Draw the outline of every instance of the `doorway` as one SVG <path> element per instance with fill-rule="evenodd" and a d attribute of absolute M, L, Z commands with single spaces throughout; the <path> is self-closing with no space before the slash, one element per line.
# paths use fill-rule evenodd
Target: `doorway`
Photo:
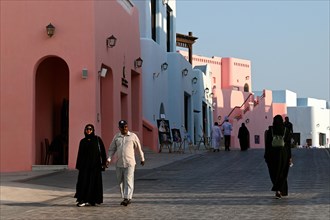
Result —
<path fill-rule="evenodd" d="M 58 57 L 48 57 L 41 61 L 36 70 L 35 95 L 35 165 L 66 165 L 68 164 L 69 112 L 69 69 L 67 63 L 62 59 Z"/>

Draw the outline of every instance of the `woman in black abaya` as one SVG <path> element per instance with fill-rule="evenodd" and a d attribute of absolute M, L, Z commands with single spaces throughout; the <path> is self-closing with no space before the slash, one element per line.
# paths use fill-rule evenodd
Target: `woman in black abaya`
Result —
<path fill-rule="evenodd" d="M 81 139 L 75 168 L 79 170 L 77 183 L 76 186 L 76 193 L 74 197 L 77 199 L 77 206 L 82 207 L 82 206 L 99 204 L 103 203 L 103 195 L 102 170 L 104 170 L 106 166 L 106 157 L 105 148 L 103 142 L 101 138 L 95 135 L 94 125 L 88 123 L 85 127 L 84 132 L 85 138 Z"/>
<path fill-rule="evenodd" d="M 245 125 L 245 123 L 242 123 L 240 128 L 239 129 L 238 135 L 241 151 L 246 151 L 250 146 L 249 139 L 250 141 L 249 136 L 249 131 Z"/>
<path fill-rule="evenodd" d="M 281 115 L 276 115 L 273 120 L 273 126 L 269 126 L 268 131 L 266 131 L 265 152 L 264 157 L 268 167 L 269 173 L 273 186 L 271 190 L 275 192 L 275 196 L 278 200 L 283 196 L 288 196 L 288 185 L 287 180 L 290 164 L 292 163 L 291 154 L 291 138 L 290 131 L 284 127 L 283 119 Z M 276 146 L 272 143 L 273 135 L 284 136 L 284 146 Z"/>

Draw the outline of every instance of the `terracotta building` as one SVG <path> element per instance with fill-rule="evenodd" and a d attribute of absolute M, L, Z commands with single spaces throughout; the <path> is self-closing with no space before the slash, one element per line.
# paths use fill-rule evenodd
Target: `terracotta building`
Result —
<path fill-rule="evenodd" d="M 125 119 L 130 125 L 130 129 L 143 138 L 142 133 L 141 66 L 136 64 L 140 61 L 139 18 L 138 11 L 130 1 L 1 1 L 1 42 L 1 55 L 0 108 L 1 112 L 0 121 L 0 147 L 1 151 L 0 162 L 2 172 L 25 170 L 30 170 L 39 165 L 48 164 L 66 165 L 70 169 L 75 167 L 76 158 L 79 142 L 83 135 L 84 126 L 88 123 L 94 124 L 98 135 L 102 136 L 103 140 L 108 148 L 113 136 L 118 130 L 118 120 Z M 46 161 L 46 146 L 54 141 L 61 144 L 61 149 L 50 161 Z"/>

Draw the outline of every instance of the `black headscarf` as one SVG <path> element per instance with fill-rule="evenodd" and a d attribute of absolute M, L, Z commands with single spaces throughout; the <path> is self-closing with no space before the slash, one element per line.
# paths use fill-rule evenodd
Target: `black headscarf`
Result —
<path fill-rule="evenodd" d="M 93 125 L 92 124 L 88 124 L 85 126 L 84 133 L 85 137 L 88 138 L 93 138 L 95 135 L 95 130 Z M 93 128 L 92 129 L 92 131 L 89 135 L 86 131 L 86 128 L 89 127 Z"/>
<path fill-rule="evenodd" d="M 283 117 L 280 115 L 276 115 L 273 119 L 273 133 L 279 135 L 283 135 L 284 133 L 284 126 Z"/>

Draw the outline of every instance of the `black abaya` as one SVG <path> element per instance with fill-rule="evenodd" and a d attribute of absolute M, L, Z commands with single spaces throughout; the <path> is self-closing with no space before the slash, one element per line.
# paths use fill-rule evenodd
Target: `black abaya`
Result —
<path fill-rule="evenodd" d="M 243 151 L 247 150 L 250 146 L 249 139 L 249 132 L 246 126 L 242 124 L 242 125 L 239 129 L 238 136 L 241 150 Z"/>
<path fill-rule="evenodd" d="M 284 138 L 285 142 L 285 146 L 283 147 L 276 146 L 272 146 L 272 131 L 273 127 L 269 127 L 271 128 L 266 132 L 266 140 L 265 153 L 264 157 L 267 164 L 270 177 L 273 185 L 271 191 L 280 191 L 283 196 L 288 195 L 288 187 L 287 180 L 289 169 L 290 160 L 291 156 L 290 137 L 289 131 L 286 128 Z M 282 136 L 284 132 L 282 129 Z M 277 131 L 274 129 L 274 133 Z"/>
<path fill-rule="evenodd" d="M 102 171 L 102 165 L 105 166 L 106 160 L 106 155 L 104 145 L 100 137 L 95 136 L 83 138 L 80 142 L 77 160 L 75 168 L 79 170 L 77 183 L 76 186 L 76 193 L 74 197 L 77 198 L 77 202 L 87 203 L 94 204 L 98 204 L 103 203 L 103 194 Z M 100 162 L 102 157 L 102 163 Z"/>

